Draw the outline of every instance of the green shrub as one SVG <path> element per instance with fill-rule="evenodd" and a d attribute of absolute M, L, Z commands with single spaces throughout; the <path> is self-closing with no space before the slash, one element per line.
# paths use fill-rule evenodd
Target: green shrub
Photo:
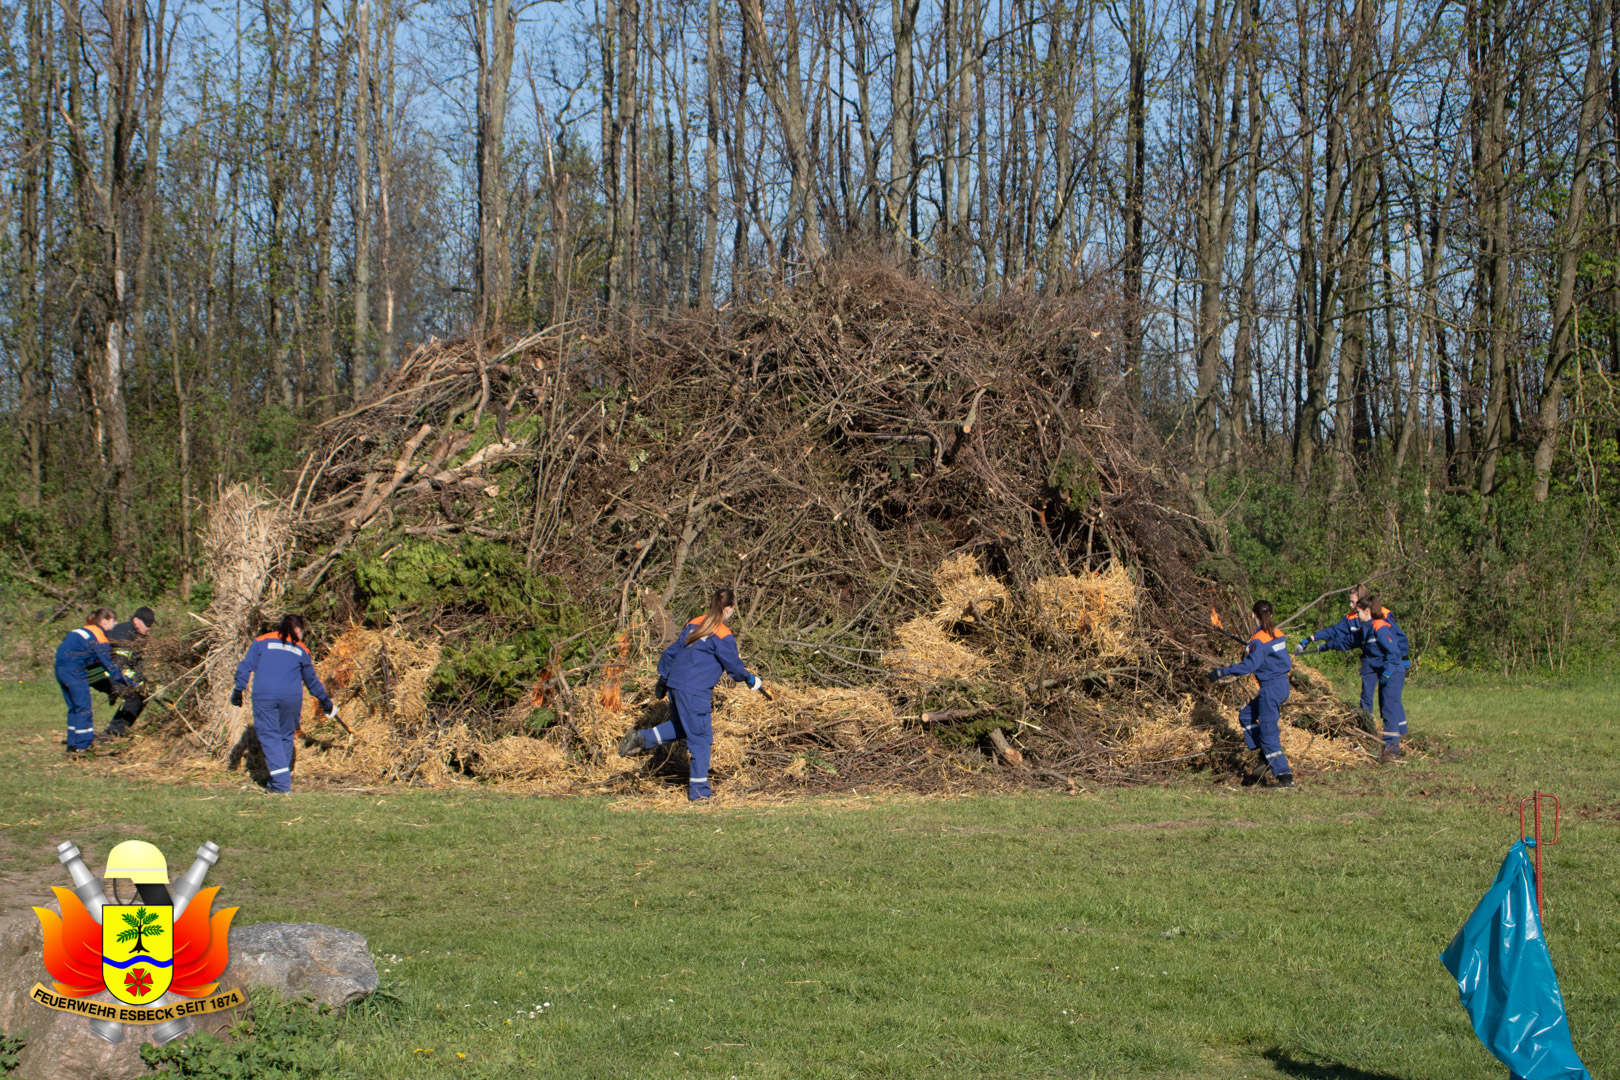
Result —
<path fill-rule="evenodd" d="M 23 1040 L 0 1032 L 0 1073 L 9 1073 L 17 1067 L 20 1061 L 20 1052 L 25 1044 Z"/>
<path fill-rule="evenodd" d="M 301 1002 L 290 1002 L 270 991 L 251 990 L 252 1016 L 231 1026 L 229 1040 L 204 1032 L 161 1047 L 146 1043 L 140 1049 L 142 1060 L 161 1075 L 209 1080 L 304 1080 L 308 1078 L 336 1078 L 347 1074 L 337 1063 L 341 1025 L 325 1005 L 317 1007 Z"/>
<path fill-rule="evenodd" d="M 1215 482 L 1211 500 L 1226 516 L 1233 554 L 1246 570 L 1254 596 L 1270 599 L 1284 618 L 1319 595 L 1422 556 L 1421 560 L 1372 584 L 1381 601 L 1396 613 L 1419 661 L 1419 674 L 1463 668 L 1492 671 L 1595 671 L 1613 663 L 1612 643 L 1620 630 L 1620 541 L 1604 523 L 1613 509 L 1593 502 L 1584 491 L 1556 486 L 1549 500 L 1537 505 L 1529 496 L 1528 462 L 1520 455 L 1503 455 L 1498 493 L 1484 502 L 1473 489 L 1449 490 L 1415 470 L 1395 479 L 1362 478 L 1363 489 L 1331 500 L 1327 485 L 1298 485 L 1286 475 L 1286 464 L 1266 464 Z M 1295 638 L 1340 618 L 1346 606 L 1343 596 L 1320 603 L 1287 629 Z"/>
<path fill-rule="evenodd" d="M 438 701 L 500 708 L 521 699 L 551 664 L 571 666 L 589 658 L 598 641 L 588 633 L 584 615 L 557 579 L 529 571 L 518 553 L 504 543 L 468 536 L 457 545 L 414 538 L 393 541 L 378 551 L 356 553 L 350 560 L 358 598 L 366 619 L 380 623 L 398 621 L 420 628 L 454 625 L 459 632 L 448 640 L 434 678 L 432 697 Z"/>

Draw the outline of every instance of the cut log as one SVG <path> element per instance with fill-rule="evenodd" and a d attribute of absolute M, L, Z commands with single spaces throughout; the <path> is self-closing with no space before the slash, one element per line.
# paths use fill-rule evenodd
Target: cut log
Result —
<path fill-rule="evenodd" d="M 1015 767 L 1023 765 L 1023 757 L 1021 752 L 1012 746 L 1000 727 L 990 730 L 989 737 L 996 750 L 1008 764 Z"/>

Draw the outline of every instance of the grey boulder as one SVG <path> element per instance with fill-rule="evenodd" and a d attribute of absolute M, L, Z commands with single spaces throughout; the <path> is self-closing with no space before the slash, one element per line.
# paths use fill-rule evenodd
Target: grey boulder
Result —
<path fill-rule="evenodd" d="M 305 996 L 339 1010 L 377 990 L 379 979 L 363 934 L 316 923 L 279 923 L 269 922 L 230 930 L 230 960 L 220 987 L 269 988 L 292 1000 Z"/>

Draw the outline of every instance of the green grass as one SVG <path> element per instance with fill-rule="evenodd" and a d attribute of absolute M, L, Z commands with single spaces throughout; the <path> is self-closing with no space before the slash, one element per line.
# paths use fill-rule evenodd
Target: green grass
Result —
<path fill-rule="evenodd" d="M 1538 786 L 1564 797 L 1564 835 L 1547 853 L 1548 933 L 1578 1047 L 1595 1076 L 1620 1071 L 1620 891 L 1614 858 L 1620 836 L 1620 689 L 1607 684 L 1410 690 L 1411 725 L 1433 751 L 1425 761 L 1307 781 L 1294 793 L 1241 790 L 1198 779 L 1139 789 L 975 799 L 810 801 L 788 808 L 662 812 L 617 808 L 600 799 L 543 800 L 487 792 L 303 793 L 283 802 L 243 791 L 113 782 L 57 765 L 63 712 L 54 686 L 14 684 L 0 693 L 9 736 L 0 747 L 0 873 L 52 867 L 54 842 L 71 838 L 98 856 L 133 831 L 161 845 L 177 873 L 201 840 L 215 839 L 226 853 L 211 877 L 243 920 L 320 920 L 366 933 L 391 996 L 347 1020 L 337 1058 L 357 1077 L 1187 1077 L 1500 1078 L 1504 1071 L 1477 1043 L 1437 955 L 1485 890 L 1517 828 L 1517 799 Z"/>

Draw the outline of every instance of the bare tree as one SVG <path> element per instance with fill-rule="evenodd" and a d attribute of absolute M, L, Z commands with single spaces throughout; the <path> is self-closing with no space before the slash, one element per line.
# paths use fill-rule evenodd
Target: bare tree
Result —
<path fill-rule="evenodd" d="M 1585 39 L 1586 54 L 1568 197 L 1557 237 L 1558 262 L 1552 315 L 1553 330 L 1538 408 L 1539 433 L 1534 454 L 1534 501 L 1543 503 L 1549 495 L 1554 455 L 1559 436 L 1565 375 L 1578 346 L 1574 330 L 1576 279 L 1582 255 L 1586 248 L 1586 197 L 1599 119 L 1605 110 L 1603 98 L 1607 82 L 1601 37 L 1614 18 L 1611 0 L 1589 0 Z"/>
<path fill-rule="evenodd" d="M 825 251 L 820 236 L 816 202 L 810 197 L 811 163 L 806 128 L 806 113 L 800 69 L 800 44 L 799 24 L 794 0 L 784 0 L 784 28 L 783 53 L 786 63 L 785 70 L 778 64 L 775 53 L 766 36 L 760 0 L 743 0 L 742 5 L 751 51 L 759 66 L 761 80 L 781 124 L 789 158 L 792 181 L 789 217 L 784 225 L 781 249 L 785 258 L 791 249 L 793 236 L 797 235 L 805 256 L 813 267 L 819 263 Z"/>

